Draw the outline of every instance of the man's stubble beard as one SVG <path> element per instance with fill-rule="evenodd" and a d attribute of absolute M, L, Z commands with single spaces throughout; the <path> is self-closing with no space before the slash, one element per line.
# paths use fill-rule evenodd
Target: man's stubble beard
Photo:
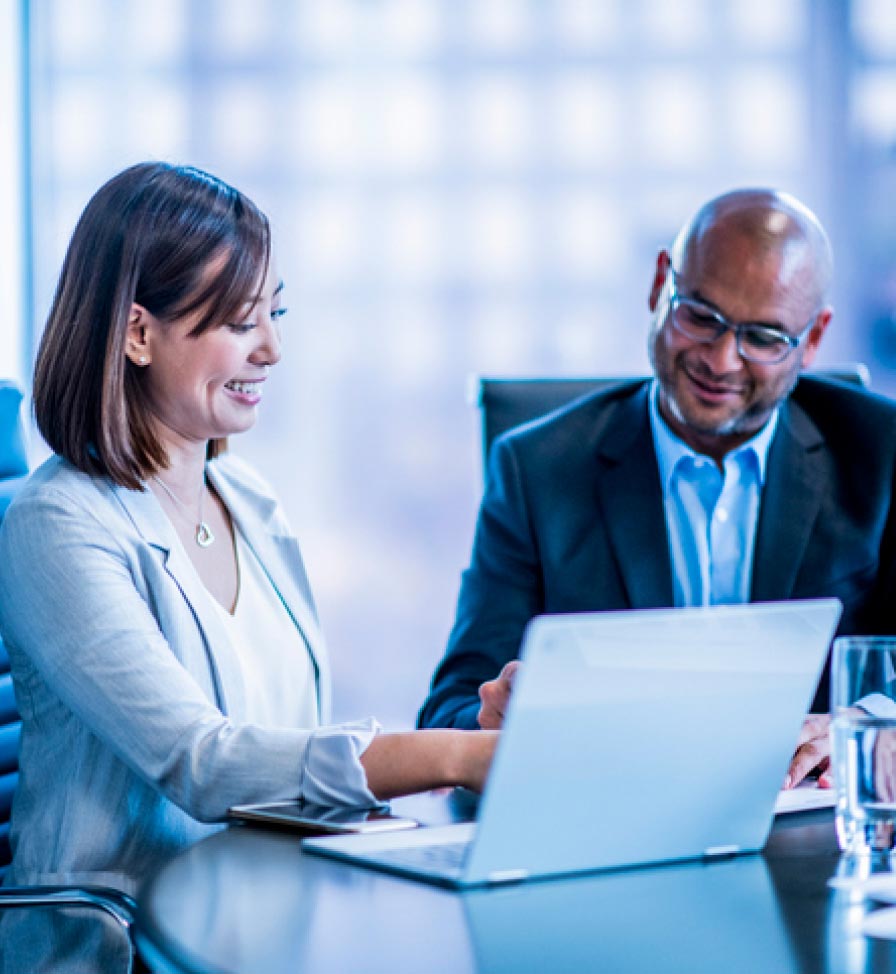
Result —
<path fill-rule="evenodd" d="M 654 374 L 658 380 L 662 397 L 674 420 L 701 437 L 719 437 L 753 435 L 763 427 L 776 408 L 791 394 L 799 378 L 802 360 L 795 366 L 784 389 L 770 406 L 765 402 L 759 402 L 746 406 L 744 410 L 722 422 L 709 425 L 696 423 L 686 417 L 673 392 L 670 392 L 671 383 L 666 384 L 657 367 L 654 342 L 661 337 L 657 334 L 649 344 L 649 358 Z M 673 379 L 680 373 L 685 382 L 689 381 L 686 370 L 677 364 L 677 358 L 671 365 Z"/>

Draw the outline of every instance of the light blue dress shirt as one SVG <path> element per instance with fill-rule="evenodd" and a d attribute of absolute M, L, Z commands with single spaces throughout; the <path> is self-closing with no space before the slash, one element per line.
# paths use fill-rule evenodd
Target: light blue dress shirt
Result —
<path fill-rule="evenodd" d="M 768 452 L 777 422 L 777 411 L 754 437 L 724 457 L 722 470 L 711 457 L 697 453 L 675 435 L 660 415 L 658 407 L 658 385 L 654 382 L 649 395 L 649 416 L 662 487 L 676 606 L 698 606 L 749 602 L 755 536 Z"/>

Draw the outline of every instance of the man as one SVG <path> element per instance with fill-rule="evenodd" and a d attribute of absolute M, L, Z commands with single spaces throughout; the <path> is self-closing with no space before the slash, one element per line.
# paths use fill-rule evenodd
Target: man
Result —
<path fill-rule="evenodd" d="M 709 201 L 680 231 L 671 250 L 659 252 L 649 295 L 652 381 L 634 380 L 592 395 L 499 439 L 491 452 L 488 484 L 479 517 L 470 568 L 464 573 L 453 632 L 418 720 L 421 726 L 500 727 L 509 697 L 522 631 L 535 614 L 838 596 L 844 604 L 841 633 L 887 632 L 896 629 L 896 517 L 890 496 L 896 470 L 896 404 L 839 383 L 799 376 L 814 360 L 833 313 L 827 299 L 833 266 L 828 238 L 815 216 L 791 196 L 768 190 L 738 190 Z M 827 717 L 808 718 L 786 784 L 794 784 L 827 759 Z M 827 711 L 829 674 L 825 669 L 812 710 Z"/>

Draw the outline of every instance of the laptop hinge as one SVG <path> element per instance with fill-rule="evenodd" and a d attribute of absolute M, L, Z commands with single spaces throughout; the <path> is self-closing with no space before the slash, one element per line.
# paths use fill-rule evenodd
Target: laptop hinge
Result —
<path fill-rule="evenodd" d="M 720 846 L 710 847 L 704 850 L 703 858 L 719 858 L 735 856 L 740 852 L 741 847 L 737 845 L 722 845 Z"/>
<path fill-rule="evenodd" d="M 487 882 L 491 884 L 508 883 L 522 881 L 528 878 L 529 874 L 528 870 L 524 869 L 495 870 L 487 875 Z"/>

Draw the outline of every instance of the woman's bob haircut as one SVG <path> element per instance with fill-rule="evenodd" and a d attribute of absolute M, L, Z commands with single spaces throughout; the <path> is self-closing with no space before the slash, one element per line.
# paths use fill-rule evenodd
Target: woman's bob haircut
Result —
<path fill-rule="evenodd" d="M 37 356 L 33 385 L 35 416 L 41 433 L 51 448 L 83 472 L 107 477 L 127 488 L 140 489 L 144 481 L 168 464 L 167 453 L 156 435 L 145 389 L 145 371 L 126 357 L 126 335 L 132 304 L 137 303 L 163 322 L 199 314 L 194 336 L 235 318 L 246 303 L 253 301 L 266 273 L 271 249 L 268 219 L 247 197 L 217 178 L 198 169 L 156 162 L 133 165 L 110 180 L 91 199 L 74 229 Z M 211 440 L 208 447 L 209 459 L 226 449 L 226 440 Z"/>

